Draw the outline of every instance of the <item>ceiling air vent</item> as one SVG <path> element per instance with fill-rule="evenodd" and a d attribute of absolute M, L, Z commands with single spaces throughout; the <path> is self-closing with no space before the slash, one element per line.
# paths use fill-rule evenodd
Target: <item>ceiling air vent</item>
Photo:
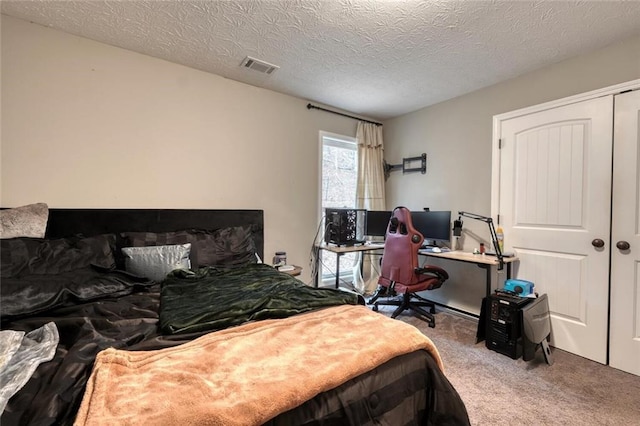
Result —
<path fill-rule="evenodd" d="M 247 68 L 263 73 L 267 74 L 271 74 L 279 68 L 279 66 L 274 65 L 261 60 L 260 60 L 247 56 L 240 65 L 243 67 Z"/>

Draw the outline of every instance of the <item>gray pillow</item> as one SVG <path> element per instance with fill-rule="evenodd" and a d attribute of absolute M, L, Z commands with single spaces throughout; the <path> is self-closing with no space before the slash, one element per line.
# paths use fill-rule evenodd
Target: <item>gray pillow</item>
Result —
<path fill-rule="evenodd" d="M 187 244 L 159 246 L 139 247 L 126 247 L 121 249 L 125 257 L 125 267 L 128 272 L 151 279 L 155 281 L 161 281 L 165 279 L 168 273 L 176 269 L 190 269 L 190 263 L 189 256 L 191 244 Z"/>
<path fill-rule="evenodd" d="M 0 238 L 4 239 L 20 237 L 44 238 L 48 219 L 48 205 L 44 203 L 37 203 L 4 210 L 0 210 Z"/>

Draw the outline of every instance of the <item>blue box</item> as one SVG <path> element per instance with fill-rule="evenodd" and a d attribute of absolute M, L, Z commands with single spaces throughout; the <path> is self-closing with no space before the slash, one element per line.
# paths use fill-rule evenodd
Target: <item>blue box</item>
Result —
<path fill-rule="evenodd" d="M 509 279 L 505 281 L 504 290 L 513 292 L 523 297 L 527 296 L 534 293 L 534 284 L 529 281 L 517 279 Z"/>

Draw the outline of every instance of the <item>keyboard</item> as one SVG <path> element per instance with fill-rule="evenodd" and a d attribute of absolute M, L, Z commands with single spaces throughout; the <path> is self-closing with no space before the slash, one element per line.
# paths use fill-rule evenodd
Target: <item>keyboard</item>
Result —
<path fill-rule="evenodd" d="M 442 253 L 452 251 L 447 247 L 443 247 L 439 248 L 430 246 L 426 246 L 421 248 L 421 251 L 425 252 L 438 253 L 442 252 Z M 437 250 L 438 248 L 439 250 L 439 251 Z M 435 251 L 433 250 L 436 249 Z"/>

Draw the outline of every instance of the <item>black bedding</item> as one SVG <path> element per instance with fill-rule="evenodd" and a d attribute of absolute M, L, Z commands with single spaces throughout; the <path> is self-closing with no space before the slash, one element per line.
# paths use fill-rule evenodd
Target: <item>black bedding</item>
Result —
<path fill-rule="evenodd" d="M 185 343 L 203 334 L 197 333 L 164 336 L 158 333 L 160 294 L 158 285 L 146 291 L 55 309 L 44 315 L 3 322 L 2 328 L 29 331 L 52 321 L 58 326 L 60 342 L 53 360 L 40 365 L 31 379 L 9 402 L 1 419 L 1 425 L 64 425 L 73 424 L 96 354 L 107 347 L 134 350 L 146 350 L 159 349 Z M 279 425 L 349 424 L 360 425 L 374 419 L 386 419 L 386 424 L 463 425 L 468 424 L 466 410 L 457 393 L 437 366 L 431 356 L 425 352 L 412 354 L 391 361 L 366 374 L 348 382 L 339 388 L 321 394 L 296 409 L 280 415 L 268 424 Z M 414 418 L 416 408 L 422 416 Z M 397 411 L 398 404 L 404 405 L 404 409 Z"/>
<path fill-rule="evenodd" d="M 162 349 L 188 342 L 209 332 L 251 321 L 284 317 L 339 304 L 362 303 L 360 296 L 331 289 L 314 289 L 262 263 L 230 268 L 223 265 L 173 273 L 160 284 L 117 269 L 118 237 L 102 233 L 124 228 L 135 232 L 154 231 L 153 239 L 174 237 L 176 229 L 216 229 L 215 223 L 237 226 L 247 223 L 257 230 L 256 249 L 262 255 L 262 211 L 226 211 L 130 211 L 52 210 L 47 233 L 57 240 L 22 238 L 0 240 L 2 260 L 0 299 L 1 328 L 30 332 L 52 321 L 58 329 L 59 343 L 53 359 L 38 366 L 30 380 L 10 399 L 0 419 L 2 425 L 64 425 L 73 424 L 98 352 L 110 348 L 138 351 Z M 419 351 L 392 360 L 332 390 L 321 393 L 306 403 L 273 419 L 269 424 L 284 425 L 440 424 L 465 425 L 470 423 L 463 402 L 429 354 Z M 91 237 L 74 236 L 81 231 L 91 231 Z M 206 250 L 197 258 L 202 261 Z"/>
<path fill-rule="evenodd" d="M 96 301 L 55 309 L 44 314 L 2 322 L 2 329 L 29 331 L 52 321 L 56 324 L 61 339 L 53 360 L 40 365 L 25 386 L 9 402 L 1 418 L 1 425 L 56 425 L 72 424 L 83 394 L 96 354 L 100 351 L 109 347 L 134 349 L 138 345 L 158 336 L 157 331 L 159 296 L 159 287 L 154 287 L 148 292 L 132 294 L 120 297 L 108 297 Z M 153 343 L 153 347 L 162 347 L 164 343 L 160 338 Z M 171 346 L 181 342 L 166 342 Z"/>
<path fill-rule="evenodd" d="M 281 414 L 266 423 L 267 426 L 316 425 L 359 425 L 370 424 L 415 426 L 422 425 L 432 426 L 455 425 L 465 425 L 469 423 L 466 410 L 453 386 L 440 371 L 433 357 L 425 351 L 416 351 L 392 359 L 379 367 L 338 387 L 322 393 L 295 409 Z M 408 413 L 418 413 L 418 416 L 408 416 Z"/>
<path fill-rule="evenodd" d="M 59 346 L 52 361 L 41 364 L 22 390 L 10 400 L 2 416 L 2 424 L 72 424 L 96 355 L 100 351 L 109 347 L 134 350 L 153 350 L 185 343 L 203 334 L 203 330 L 192 330 L 179 336 L 163 336 L 159 330 L 160 285 L 119 270 L 108 270 L 91 266 L 50 274 L 28 274 L 17 277 L 3 277 L 0 282 L 2 294 L 2 318 L 1 329 L 29 332 L 51 321 L 56 324 L 60 338 Z M 226 321 L 230 323 L 243 322 L 227 316 Z M 214 274 L 212 270 L 206 275 L 210 278 Z M 10 241 L 3 241 L 3 246 L 7 245 Z"/>

